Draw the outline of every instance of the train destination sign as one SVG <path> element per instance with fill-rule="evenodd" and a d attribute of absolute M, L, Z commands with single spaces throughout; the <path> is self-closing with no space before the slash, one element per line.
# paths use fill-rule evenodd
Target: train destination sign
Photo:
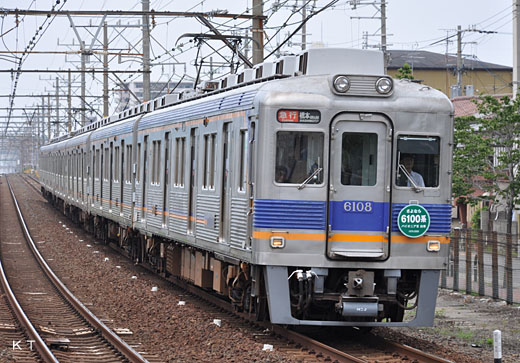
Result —
<path fill-rule="evenodd" d="M 427 210 L 423 206 L 416 204 L 411 204 L 404 207 L 399 213 L 397 222 L 399 230 L 406 236 L 410 238 L 416 238 L 421 236 L 425 234 L 428 229 L 430 225 L 430 216 Z"/>
<path fill-rule="evenodd" d="M 298 110 L 286 109 L 282 109 L 277 111 L 277 120 L 282 123 L 319 123 L 321 119 L 321 115 L 320 111 L 316 110 Z"/>

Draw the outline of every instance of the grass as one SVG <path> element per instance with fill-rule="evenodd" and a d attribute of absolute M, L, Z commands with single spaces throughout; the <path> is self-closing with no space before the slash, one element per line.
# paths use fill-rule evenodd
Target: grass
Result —
<path fill-rule="evenodd" d="M 440 329 L 436 329 L 440 335 L 455 337 L 459 339 L 464 340 L 470 342 L 475 339 L 475 333 L 472 331 L 465 330 L 458 328 L 452 329 L 442 328 Z M 491 340 L 492 342 L 492 337 Z"/>
<path fill-rule="evenodd" d="M 474 338 L 475 334 L 475 333 L 471 331 L 467 331 L 461 330 L 460 329 L 456 332 L 455 333 L 455 337 L 465 340 L 471 340 Z"/>
<path fill-rule="evenodd" d="M 435 318 L 444 318 L 446 315 L 445 316 L 446 310 L 442 308 L 438 309 L 436 309 L 435 314 Z"/>

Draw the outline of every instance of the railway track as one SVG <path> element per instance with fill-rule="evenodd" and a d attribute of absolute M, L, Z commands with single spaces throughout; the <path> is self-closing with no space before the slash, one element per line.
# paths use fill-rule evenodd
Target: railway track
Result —
<path fill-rule="evenodd" d="M 80 361 L 111 362 L 129 361 L 136 362 L 148 361 L 108 328 L 102 321 L 88 311 L 79 300 L 74 297 L 50 269 L 39 253 L 30 235 L 13 192 L 6 178 L 2 177 L 0 181 L 1 207 L 0 222 L 2 226 L 0 238 L 1 257 L 6 276 L 9 281 L 1 281 L 4 286 L 10 286 L 16 297 L 17 304 L 12 298 L 9 304 L 18 321 L 11 325 L 23 327 L 17 330 L 24 333 L 22 339 L 15 338 L 31 345 L 26 351 L 29 352 L 28 360 L 37 358 L 46 361 L 76 362 Z M 19 225 L 15 220 L 20 220 Z"/>
<path fill-rule="evenodd" d="M 201 299 L 203 305 L 207 308 L 208 302 L 215 310 L 215 316 L 231 324 L 238 326 L 254 325 L 259 332 L 254 334 L 257 340 L 265 344 L 274 345 L 275 349 L 283 351 L 302 361 L 309 362 L 323 361 L 344 362 L 400 362 L 404 361 L 417 362 L 450 362 L 446 360 L 407 346 L 384 340 L 379 337 L 369 334 L 356 334 L 355 330 L 334 331 L 333 335 L 343 334 L 344 338 L 341 344 L 335 344 L 336 348 L 329 344 L 330 340 L 327 336 L 326 330 L 322 329 L 319 334 L 301 333 L 279 326 L 266 323 L 259 323 L 247 314 L 235 312 L 227 302 L 209 293 L 191 285 L 179 279 L 165 279 L 169 282 L 189 293 L 197 300 Z M 34 186 L 35 179 L 25 176 L 24 179 L 35 191 L 39 192 L 38 188 Z M 111 247 L 122 253 L 115 245 Z"/>
<path fill-rule="evenodd" d="M 405 345 L 385 340 L 372 334 L 362 334 L 352 329 L 332 329 L 333 337 L 328 329 L 322 329 L 315 340 L 310 334 L 297 332 L 291 329 L 282 326 L 259 322 L 247 313 L 238 313 L 231 308 L 229 303 L 205 291 L 191 285 L 181 280 L 176 280 L 167 279 L 168 281 L 225 312 L 229 315 L 237 316 L 241 319 L 266 331 L 270 331 L 271 335 L 282 337 L 284 341 L 278 341 L 277 346 L 283 349 L 292 349 L 297 357 L 304 360 L 317 361 L 348 362 L 361 363 L 374 362 L 383 362 L 387 363 L 408 361 L 418 363 L 449 363 L 450 361 Z M 326 342 L 337 337 L 338 332 L 346 338 L 336 348 Z M 288 342 L 292 344 L 290 348 L 286 347 Z"/>

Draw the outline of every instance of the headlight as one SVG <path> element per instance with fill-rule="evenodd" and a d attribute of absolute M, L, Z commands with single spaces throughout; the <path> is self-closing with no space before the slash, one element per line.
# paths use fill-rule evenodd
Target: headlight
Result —
<path fill-rule="evenodd" d="M 393 82 L 391 78 L 383 77 L 377 80 L 375 85 L 376 87 L 376 91 L 381 94 L 387 94 L 391 92 L 393 88 Z"/>
<path fill-rule="evenodd" d="M 427 244 L 427 250 L 430 252 L 439 252 L 441 248 L 440 241 L 434 240 L 429 240 Z"/>
<path fill-rule="evenodd" d="M 350 83 L 349 79 L 345 76 L 339 76 L 335 78 L 333 83 L 334 85 L 335 90 L 340 93 L 344 93 L 347 92 L 350 87 Z"/>

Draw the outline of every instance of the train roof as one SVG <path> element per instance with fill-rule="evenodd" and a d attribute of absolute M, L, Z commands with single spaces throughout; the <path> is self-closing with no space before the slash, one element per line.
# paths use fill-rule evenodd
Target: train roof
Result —
<path fill-rule="evenodd" d="M 350 74 L 368 76 L 383 76 L 383 52 L 354 49 L 311 49 L 295 57 L 284 57 L 278 60 L 276 64 L 266 63 L 257 65 L 251 70 L 244 70 L 238 75 L 230 75 L 220 81 L 217 87 L 204 83 L 203 87 L 209 87 L 211 92 L 197 95 L 193 94 L 184 97 L 177 95 L 167 95 L 128 110 L 123 113 L 106 118 L 84 127 L 67 138 L 61 137 L 49 145 L 42 147 L 42 151 L 51 151 L 55 148 L 70 148 L 83 143 L 90 137 L 94 140 L 102 139 L 114 134 L 123 134 L 132 132 L 135 122 L 139 119 L 138 130 L 168 125 L 174 120 L 178 122 L 207 117 L 218 114 L 253 108 L 256 96 L 259 92 L 266 95 L 280 94 L 288 102 L 298 100 L 304 89 L 315 94 L 330 94 L 332 76 L 336 74 Z M 444 94 L 429 87 L 412 83 L 407 80 L 395 80 L 394 95 L 375 101 L 381 107 L 385 101 L 385 109 L 396 111 L 400 109 L 412 112 L 453 112 L 452 104 Z M 334 102 L 349 99 L 341 95 L 322 102 Z M 429 102 L 417 102 L 427 95 Z"/>

